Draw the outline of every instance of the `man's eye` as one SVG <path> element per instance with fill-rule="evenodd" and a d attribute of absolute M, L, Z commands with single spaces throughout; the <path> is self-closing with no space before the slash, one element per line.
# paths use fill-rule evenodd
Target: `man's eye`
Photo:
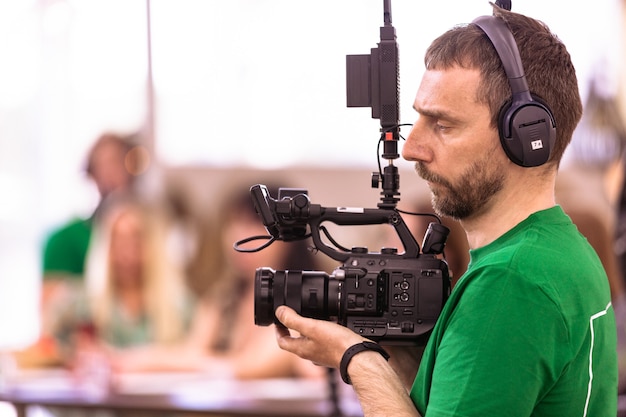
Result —
<path fill-rule="evenodd" d="M 436 125 L 436 129 L 440 131 L 446 131 L 451 127 L 437 123 Z"/>

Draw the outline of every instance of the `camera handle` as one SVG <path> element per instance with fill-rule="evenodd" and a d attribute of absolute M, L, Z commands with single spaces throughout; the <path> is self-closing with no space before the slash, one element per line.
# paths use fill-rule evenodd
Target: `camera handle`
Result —
<path fill-rule="evenodd" d="M 396 210 L 378 208 L 374 209 L 362 208 L 350 208 L 344 207 L 326 208 L 311 203 L 309 212 L 311 215 L 307 222 L 309 223 L 311 234 L 315 247 L 334 260 L 344 262 L 351 258 L 362 256 L 369 258 L 380 256 L 388 256 L 388 254 L 373 253 L 365 251 L 354 250 L 349 252 L 340 251 L 325 244 L 320 237 L 321 224 L 327 221 L 341 226 L 354 225 L 364 225 L 387 224 L 393 226 L 404 247 L 404 253 L 397 255 L 406 258 L 419 258 L 420 247 L 401 216 Z"/>

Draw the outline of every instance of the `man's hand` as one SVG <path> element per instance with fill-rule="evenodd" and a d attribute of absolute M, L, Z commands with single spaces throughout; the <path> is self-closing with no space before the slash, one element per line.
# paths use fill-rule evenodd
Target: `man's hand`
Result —
<path fill-rule="evenodd" d="M 335 323 L 299 316 L 292 308 L 281 306 L 276 309 L 275 315 L 285 327 L 277 325 L 277 339 L 280 347 L 301 357 L 310 360 L 319 365 L 337 368 L 345 351 L 350 347 L 367 339 L 347 328 Z M 354 389 L 359 399 L 365 417 L 375 416 L 415 417 L 419 415 L 406 390 L 398 376 L 384 358 L 379 353 L 371 351 L 365 351 L 355 356 L 348 366 L 348 371 Z M 291 335 L 290 330 L 298 332 L 299 336 Z"/>
<path fill-rule="evenodd" d="M 281 306 L 276 309 L 275 315 L 285 327 L 277 325 L 277 340 L 280 348 L 293 353 L 318 365 L 337 368 L 345 351 L 352 345 L 362 342 L 366 339 L 347 328 L 336 323 L 303 317 L 299 315 L 292 309 L 286 306 Z M 300 335 L 296 336 L 291 334 L 290 329 L 295 331 Z"/>

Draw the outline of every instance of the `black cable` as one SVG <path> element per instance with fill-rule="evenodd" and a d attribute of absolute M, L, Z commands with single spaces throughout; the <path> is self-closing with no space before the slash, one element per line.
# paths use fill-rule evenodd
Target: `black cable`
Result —
<path fill-rule="evenodd" d="M 421 216 L 425 216 L 434 218 L 439 224 L 443 224 L 441 219 L 438 215 L 434 213 L 418 212 L 412 212 L 399 209 L 396 209 L 399 213 L 408 215 Z"/>
<path fill-rule="evenodd" d="M 270 235 L 264 236 L 259 236 L 252 236 L 238 241 L 233 244 L 233 247 L 236 251 L 246 253 L 254 253 L 266 248 L 276 241 L 277 239 Z M 267 242 L 255 248 L 242 248 L 241 245 L 255 240 L 268 240 Z"/>
<path fill-rule="evenodd" d="M 351 252 L 349 249 L 343 246 L 336 241 L 330 234 L 326 227 L 322 225 L 323 226 L 319 226 L 319 229 L 333 245 L 337 248 L 345 252 Z"/>

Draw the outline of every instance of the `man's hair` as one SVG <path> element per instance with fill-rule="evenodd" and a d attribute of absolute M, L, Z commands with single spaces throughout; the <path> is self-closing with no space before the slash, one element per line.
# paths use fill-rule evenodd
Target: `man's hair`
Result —
<path fill-rule="evenodd" d="M 557 128 L 556 142 L 548 162 L 559 162 L 576 126 L 582 115 L 582 107 L 575 70 L 566 47 L 549 29 L 544 23 L 528 17 L 502 9 L 494 5 L 494 15 L 505 21 L 515 38 L 531 93 L 548 105 L 554 116 Z M 510 86 L 500 59 L 486 34 L 477 25 L 469 24 L 455 27 L 434 40 L 425 55 L 425 65 L 427 69 L 434 70 L 445 69 L 455 66 L 480 69 L 481 79 L 477 94 L 477 100 L 490 108 L 493 126 L 497 127 L 500 109 L 510 100 L 512 95 Z"/>
<path fill-rule="evenodd" d="M 124 163 L 124 159 L 133 148 L 139 144 L 139 134 L 130 134 L 124 135 L 111 132 L 103 132 L 92 145 L 88 151 L 84 170 L 89 176 L 93 176 L 94 170 L 94 160 L 95 156 L 103 146 L 113 145 L 118 147 L 120 154 L 121 163 Z"/>

